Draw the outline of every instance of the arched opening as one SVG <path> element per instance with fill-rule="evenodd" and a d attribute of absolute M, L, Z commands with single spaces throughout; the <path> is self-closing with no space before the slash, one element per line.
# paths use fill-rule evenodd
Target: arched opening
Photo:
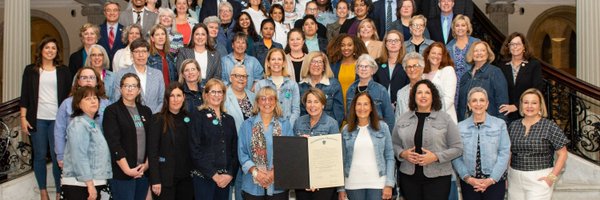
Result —
<path fill-rule="evenodd" d="M 552 50 L 551 52 L 552 46 L 551 41 L 549 35 L 545 35 L 543 40 L 542 47 L 541 60 L 546 61 L 544 62 L 551 63 L 552 61 Z"/>

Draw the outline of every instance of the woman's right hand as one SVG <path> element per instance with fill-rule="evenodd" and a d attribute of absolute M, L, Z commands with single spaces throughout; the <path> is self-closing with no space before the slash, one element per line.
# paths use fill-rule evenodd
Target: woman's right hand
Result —
<path fill-rule="evenodd" d="M 342 191 L 340 192 L 338 192 L 338 200 L 346 200 L 346 195 L 347 197 L 346 192 Z"/>
<path fill-rule="evenodd" d="M 142 165 L 139 165 L 134 168 L 130 168 L 129 170 L 125 170 L 124 173 L 129 176 L 135 178 L 141 178 L 143 175 L 143 171 L 141 171 L 142 167 Z"/>
<path fill-rule="evenodd" d="M 21 117 L 21 132 L 25 133 L 29 135 L 30 133 L 29 134 L 29 129 L 32 129 L 32 127 L 29 123 L 25 117 Z"/>
<path fill-rule="evenodd" d="M 97 198 L 97 191 L 95 187 L 96 186 L 91 186 L 87 187 L 88 189 L 88 194 L 89 194 L 87 199 L 90 200 L 96 200 Z"/>

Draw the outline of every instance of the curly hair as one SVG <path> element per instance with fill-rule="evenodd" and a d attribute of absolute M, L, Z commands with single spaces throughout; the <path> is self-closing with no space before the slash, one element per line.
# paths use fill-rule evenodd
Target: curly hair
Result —
<path fill-rule="evenodd" d="M 327 53 L 329 57 L 330 62 L 335 63 L 340 62 L 343 58 L 343 56 L 341 50 L 342 42 L 345 38 L 349 38 L 352 40 L 354 48 L 353 55 L 353 59 L 358 59 L 359 56 L 363 54 L 368 54 L 368 51 L 364 43 L 359 39 L 355 36 L 349 35 L 345 33 L 340 33 L 334 40 L 328 44 L 327 51 Z"/>
<path fill-rule="evenodd" d="M 431 109 L 433 111 L 437 111 L 441 110 L 442 106 L 441 98 L 438 90 L 434 84 L 429 80 L 428 79 L 424 79 L 415 83 L 415 84 L 411 89 L 410 91 L 409 102 L 408 106 L 411 111 L 417 111 L 416 96 L 417 88 L 421 85 L 426 85 L 430 90 L 432 98 Z"/>

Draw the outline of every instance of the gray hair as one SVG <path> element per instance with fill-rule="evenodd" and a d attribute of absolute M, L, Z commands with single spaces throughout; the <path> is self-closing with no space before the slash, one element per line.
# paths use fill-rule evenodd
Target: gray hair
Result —
<path fill-rule="evenodd" d="M 371 67 L 374 73 L 375 72 L 378 70 L 378 66 L 377 63 L 373 57 L 368 54 L 363 54 L 359 56 L 356 62 L 356 72 L 358 72 L 358 67 L 359 63 L 360 63 L 364 61 L 368 62 L 368 63 Z"/>
<path fill-rule="evenodd" d="M 471 96 L 475 93 L 479 93 L 477 92 L 483 93 L 487 101 L 488 97 L 488 95 L 486 90 L 484 88 L 480 87 L 474 87 L 470 89 L 468 93 L 467 102 L 471 99 Z"/>
<path fill-rule="evenodd" d="M 233 8 L 232 4 L 226 1 L 223 2 L 219 4 L 218 12 L 220 12 L 220 8 L 225 7 L 229 8 L 231 12 L 232 11 L 233 13 Z"/>
<path fill-rule="evenodd" d="M 173 10 L 166 8 L 162 8 L 162 7 L 158 9 L 158 16 L 155 24 L 160 24 L 160 16 L 166 15 L 170 16 L 172 20 L 171 27 L 166 27 L 169 28 L 170 28 L 172 33 L 179 33 L 177 32 L 176 23 L 176 16 Z"/>
<path fill-rule="evenodd" d="M 216 16 L 210 16 L 208 17 L 203 20 L 203 24 L 208 25 L 210 23 L 216 23 L 220 25 L 221 24 L 221 20 Z"/>
<path fill-rule="evenodd" d="M 422 67 L 426 66 L 425 65 L 424 61 L 424 57 L 420 54 L 416 52 L 411 52 L 407 54 L 406 54 L 404 58 L 403 59 L 402 64 L 403 68 L 406 68 L 407 62 L 410 60 L 418 60 L 418 64 Z"/>
<path fill-rule="evenodd" d="M 92 44 L 90 48 L 90 54 L 92 49 L 98 49 L 103 55 L 103 68 L 108 70 L 110 61 L 107 53 L 105 49 L 105 48 L 100 45 L 96 44 Z M 94 68 L 91 65 L 91 55 L 88 55 L 84 64 L 85 67 L 90 67 Z"/>

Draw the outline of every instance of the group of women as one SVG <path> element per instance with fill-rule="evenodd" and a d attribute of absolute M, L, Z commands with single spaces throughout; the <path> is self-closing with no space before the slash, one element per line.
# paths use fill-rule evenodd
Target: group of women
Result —
<path fill-rule="evenodd" d="M 365 16 L 371 3 L 360 0 L 353 1 L 354 17 L 340 16 L 328 32 L 331 41 L 318 37 L 316 16 L 308 15 L 302 18 L 303 27 L 285 30 L 287 39 L 282 40 L 277 29 L 285 26 L 291 17 L 286 6 L 270 5 L 269 16 L 260 0 L 251 0 L 246 11 L 215 31 L 210 24 L 226 21 L 232 10 L 230 2 L 219 3 L 219 19 L 206 18 L 204 23 L 194 23 L 178 0 L 176 12 L 160 9 L 158 22 L 146 36 L 138 25 L 127 26 L 123 35 L 124 49 L 118 51 L 111 63 L 104 48 L 96 44 L 99 33 L 98 26 L 87 24 L 80 29 L 86 60 L 83 64 L 71 63 L 69 68 L 62 66 L 60 48 L 55 39 L 47 38 L 38 46 L 35 62 L 24 70 L 21 103 L 21 129 L 31 135 L 34 148 L 34 170 L 42 199 L 47 199 L 45 160 L 50 147 L 55 183 L 67 199 L 100 199 L 100 190 L 108 186 L 114 199 L 229 199 L 234 186 L 235 199 L 289 199 L 288 191 L 274 187 L 273 136 L 297 136 L 304 137 L 342 133 L 345 186 L 337 188 L 308 188 L 295 190 L 296 199 L 393 199 L 397 187 L 405 199 L 447 199 L 451 191 L 451 176 L 456 172 L 464 199 L 503 199 L 507 190 L 510 199 L 550 199 L 553 185 L 565 166 L 567 139 L 556 124 L 545 118 L 547 112 L 543 96 L 540 64 L 534 59 L 524 34 L 512 33 L 505 41 L 500 52 L 504 59 L 497 63 L 489 44 L 470 36 L 472 29 L 468 16 L 457 15 L 452 23 L 453 40 L 447 45 L 427 39 L 426 18 L 403 11 L 397 25 L 401 30 L 388 30 L 380 42 L 374 22 Z M 350 2 L 340 0 L 336 5 L 338 15 L 347 15 Z M 415 2 L 404 0 L 400 9 L 407 7 Z M 222 55 L 219 45 L 227 47 L 228 55 Z"/>

